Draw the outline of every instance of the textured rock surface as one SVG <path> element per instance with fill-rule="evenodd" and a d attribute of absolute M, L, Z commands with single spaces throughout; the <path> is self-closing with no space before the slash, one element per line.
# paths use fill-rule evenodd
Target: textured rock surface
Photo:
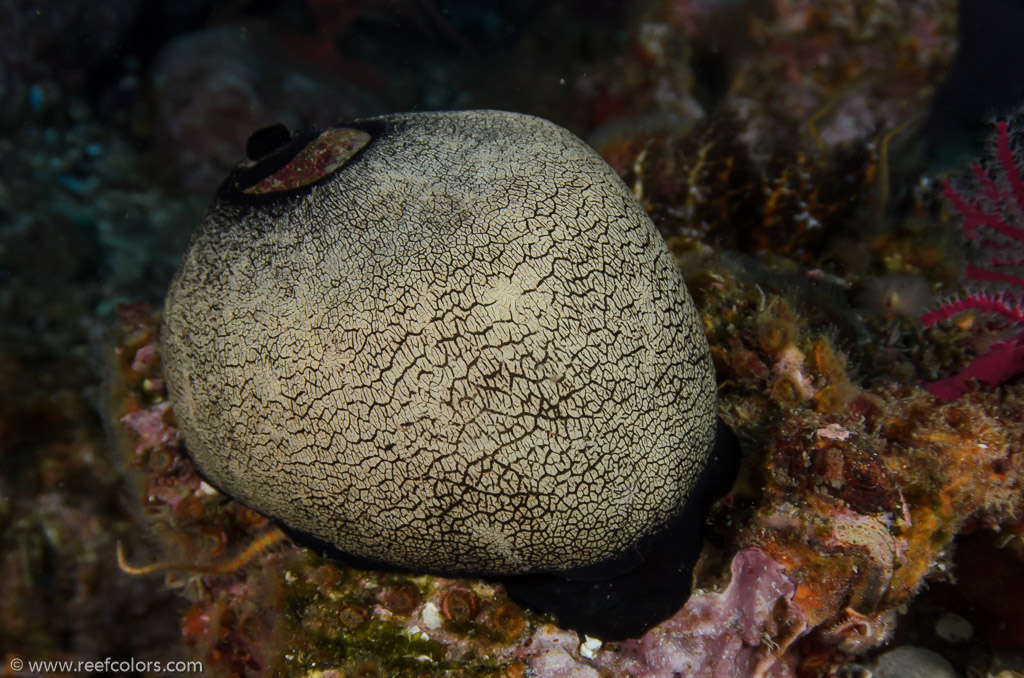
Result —
<path fill-rule="evenodd" d="M 167 297 L 162 346 L 172 404 L 193 459 L 208 479 L 253 508 L 352 554 L 418 570 L 498 574 L 573 568 L 616 557 L 678 513 L 703 466 L 715 429 L 715 383 L 706 340 L 673 259 L 644 211 L 610 168 L 571 133 L 535 117 L 488 111 L 397 115 L 356 123 L 374 137 L 361 154 L 313 187 L 252 198 L 242 195 L 239 174 L 231 176 L 194 237 Z"/>

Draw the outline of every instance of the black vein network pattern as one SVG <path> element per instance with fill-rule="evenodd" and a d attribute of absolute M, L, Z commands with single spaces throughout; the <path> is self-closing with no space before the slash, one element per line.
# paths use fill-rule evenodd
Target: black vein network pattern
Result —
<path fill-rule="evenodd" d="M 715 384 L 708 349 L 695 310 L 666 246 L 645 213 L 611 169 L 574 135 L 540 118 L 491 111 L 390 115 L 370 121 L 374 138 L 360 154 L 312 188 L 284 193 L 269 202 L 219 197 L 195 235 L 167 297 L 162 346 L 172 403 L 193 460 L 211 483 L 259 511 L 351 554 L 407 568 L 446 573 L 504 574 L 565 569 L 592 564 L 621 554 L 676 515 L 705 463 L 714 430 Z"/>

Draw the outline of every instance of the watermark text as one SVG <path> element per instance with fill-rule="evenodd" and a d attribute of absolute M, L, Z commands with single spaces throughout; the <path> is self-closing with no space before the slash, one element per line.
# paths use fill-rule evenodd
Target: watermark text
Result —
<path fill-rule="evenodd" d="M 16 673 L 27 671 L 34 674 L 92 672 L 115 673 L 168 673 L 199 674 L 203 673 L 204 667 L 202 661 L 191 661 L 180 660 L 166 661 L 126 659 L 122 660 L 109 658 L 102 660 L 73 660 L 27 661 L 15 656 L 9 662 L 10 669 Z"/>

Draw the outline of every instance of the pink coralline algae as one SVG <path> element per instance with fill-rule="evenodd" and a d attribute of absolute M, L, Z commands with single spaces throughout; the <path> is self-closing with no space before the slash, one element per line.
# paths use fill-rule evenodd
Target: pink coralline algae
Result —
<path fill-rule="evenodd" d="M 980 265 L 968 264 L 965 273 L 966 279 L 986 285 L 969 290 L 963 295 L 947 301 L 921 318 L 926 328 L 967 312 L 977 312 L 996 318 L 1001 327 L 993 328 L 1010 332 L 1010 338 L 992 344 L 991 350 L 977 358 L 957 375 L 925 385 L 933 395 L 948 400 L 956 399 L 967 390 L 967 379 L 974 378 L 992 386 L 997 386 L 1024 372 L 1024 300 L 1019 290 L 1024 289 L 1024 276 L 1021 271 L 1024 260 L 1024 182 L 1021 176 L 1021 166 L 1024 162 L 1014 147 L 1020 144 L 1022 134 L 1019 122 L 1011 131 L 1010 121 L 998 121 L 996 125 L 992 170 L 986 169 L 979 161 L 972 168 L 974 182 L 960 191 L 947 182 L 943 193 L 961 217 L 964 236 L 984 254 Z"/>
<path fill-rule="evenodd" d="M 805 615 L 792 601 L 797 586 L 786 576 L 784 568 L 755 547 L 736 553 L 731 565 L 732 580 L 722 592 L 701 591 L 695 593 L 678 613 L 638 639 L 626 641 L 617 649 L 591 653 L 592 658 L 586 658 L 587 644 L 579 645 L 575 634 L 550 627 L 540 628 L 525 649 L 528 665 L 535 674 L 547 678 L 582 678 L 587 676 L 618 675 L 636 678 L 670 678 L 674 676 L 701 676 L 709 678 L 728 678 L 736 676 L 781 678 L 794 675 L 793 656 L 786 653 L 791 644 L 807 630 Z"/>
<path fill-rule="evenodd" d="M 178 433 L 176 428 L 167 426 L 169 403 L 164 402 L 147 409 L 139 410 L 125 414 L 120 421 L 138 435 L 137 450 L 143 450 L 164 447 L 170 444 L 178 444 Z"/>
<path fill-rule="evenodd" d="M 648 678 L 681 675 L 705 676 L 719 678 L 734 676 L 792 676 L 793 667 L 784 655 L 790 644 L 806 631 L 806 621 L 801 610 L 791 602 L 797 586 L 785 575 L 785 569 L 755 547 L 738 552 L 731 564 L 732 581 L 722 593 L 699 593 L 693 596 L 679 613 L 638 640 L 630 641 L 623 646 L 621 666 L 626 674 Z"/>

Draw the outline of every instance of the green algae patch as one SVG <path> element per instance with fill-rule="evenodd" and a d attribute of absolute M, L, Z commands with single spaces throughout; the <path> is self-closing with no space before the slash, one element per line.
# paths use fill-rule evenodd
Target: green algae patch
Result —
<path fill-rule="evenodd" d="M 413 676 L 438 675 L 494 676 L 502 674 L 506 663 L 482 653 L 469 665 L 464 657 L 455 657 L 446 645 L 429 637 L 405 614 L 395 613 L 389 618 L 381 618 L 381 606 L 393 599 L 389 592 L 402 591 L 406 598 L 423 599 L 432 587 L 423 590 L 410 578 L 372 571 L 363 572 L 331 563 L 309 552 L 306 557 L 284 572 L 286 613 L 289 638 L 283 648 L 286 668 L 290 675 L 310 675 L 309 670 L 328 667 L 361 675 Z M 467 639 L 479 634 L 465 633 Z"/>

